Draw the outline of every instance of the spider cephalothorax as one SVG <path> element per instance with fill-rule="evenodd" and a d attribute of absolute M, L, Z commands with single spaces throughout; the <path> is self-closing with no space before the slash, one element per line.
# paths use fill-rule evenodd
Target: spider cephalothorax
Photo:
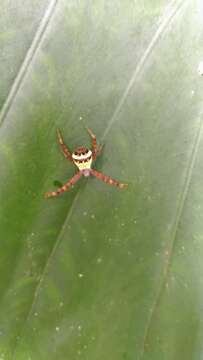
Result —
<path fill-rule="evenodd" d="M 85 147 L 80 147 L 75 150 L 71 155 L 71 153 L 65 144 L 62 137 L 61 133 L 59 129 L 57 129 L 57 134 L 60 145 L 62 150 L 65 157 L 72 162 L 78 167 L 79 171 L 64 185 L 55 191 L 45 193 L 45 197 L 54 197 L 59 195 L 63 192 L 68 190 L 73 185 L 83 176 L 87 177 L 91 175 L 96 177 L 108 184 L 117 186 L 122 189 L 127 187 L 128 185 L 119 182 L 99 172 L 91 167 L 93 160 L 95 160 L 98 154 L 100 154 L 102 147 L 97 145 L 97 141 L 95 136 L 91 129 L 87 129 L 90 136 L 92 140 L 92 150 Z"/>

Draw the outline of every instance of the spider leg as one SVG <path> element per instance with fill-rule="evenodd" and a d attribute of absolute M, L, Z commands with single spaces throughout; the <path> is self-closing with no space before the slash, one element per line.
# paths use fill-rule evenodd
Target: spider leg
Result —
<path fill-rule="evenodd" d="M 59 195 L 64 192 L 69 190 L 71 186 L 75 184 L 80 178 L 83 174 L 80 171 L 74 175 L 68 182 L 61 187 L 56 190 L 57 191 L 52 191 L 45 193 L 45 197 L 47 198 L 51 197 L 55 197 Z"/>
<path fill-rule="evenodd" d="M 127 188 L 128 186 L 128 184 L 121 183 L 118 181 L 109 177 L 110 176 L 107 176 L 102 173 L 97 171 L 98 170 L 92 169 L 91 170 L 91 174 L 104 182 L 110 185 L 114 185 L 120 188 L 120 189 Z"/>
<path fill-rule="evenodd" d="M 98 154 L 99 155 L 101 153 L 103 146 L 104 145 L 98 145 L 97 142 L 96 136 L 90 128 L 87 128 L 87 130 L 92 140 L 92 152 L 93 160 L 95 160 Z"/>
<path fill-rule="evenodd" d="M 63 140 L 62 135 L 59 128 L 58 130 L 57 128 L 57 137 L 63 153 L 66 158 L 72 162 L 72 160 L 73 162 L 71 153 L 65 144 Z"/>

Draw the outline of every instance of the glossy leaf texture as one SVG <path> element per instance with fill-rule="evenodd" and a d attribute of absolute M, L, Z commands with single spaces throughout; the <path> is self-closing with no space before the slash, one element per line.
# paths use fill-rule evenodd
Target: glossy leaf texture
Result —
<path fill-rule="evenodd" d="M 6 360 L 53 360 L 57 359 L 110 360 L 198 360 L 202 358 L 203 319 L 202 315 L 203 243 L 203 166 L 202 107 L 203 79 L 197 71 L 202 58 L 202 27 L 203 11 L 201 3 L 193 0 L 175 1 L 157 0 L 97 1 L 27 1 L 24 7 L 21 2 L 3 0 L 0 27 L 1 62 L 0 67 L 1 80 L 0 176 L 0 235 L 1 239 L 0 266 L 0 358 Z M 55 199 L 44 199 L 44 192 L 56 189 L 57 184 L 66 182 L 77 170 L 62 155 L 56 140 L 56 127 L 61 130 L 70 149 L 80 145 L 91 146 L 86 127 L 91 127 L 104 147 L 103 152 L 94 165 L 97 170 L 129 184 L 128 190 L 118 190 L 93 178 L 81 179 L 72 190 Z"/>

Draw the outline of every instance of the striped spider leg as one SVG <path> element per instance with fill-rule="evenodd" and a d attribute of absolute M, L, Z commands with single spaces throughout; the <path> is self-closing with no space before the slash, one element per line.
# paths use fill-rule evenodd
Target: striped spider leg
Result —
<path fill-rule="evenodd" d="M 109 177 L 109 176 L 103 174 L 103 173 L 96 171 L 98 170 L 92 169 L 91 170 L 91 175 L 95 176 L 96 177 L 106 183 L 110 185 L 114 185 L 120 188 L 121 189 L 123 189 L 128 187 L 128 184 L 122 183 L 116 180 Z"/>
<path fill-rule="evenodd" d="M 45 193 L 45 196 L 46 198 L 55 197 L 59 195 L 64 192 L 69 190 L 71 186 L 73 186 L 81 177 L 83 175 L 80 171 L 74 175 L 68 182 L 61 187 L 56 190 L 57 191 L 52 191 Z"/>
<path fill-rule="evenodd" d="M 100 155 L 103 148 L 103 145 L 98 145 L 97 142 L 96 136 L 90 128 L 87 128 L 87 130 L 92 140 L 92 154 L 93 160 L 96 160 L 98 154 L 99 155 Z"/>
<path fill-rule="evenodd" d="M 63 140 L 62 133 L 61 135 L 60 129 L 57 129 L 57 135 L 58 141 L 61 147 L 61 149 L 64 155 L 69 161 L 73 162 L 72 155 L 68 148 L 67 147 Z"/>

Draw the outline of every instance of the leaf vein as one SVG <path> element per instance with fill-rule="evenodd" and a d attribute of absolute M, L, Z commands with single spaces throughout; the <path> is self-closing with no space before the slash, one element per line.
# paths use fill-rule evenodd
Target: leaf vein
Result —
<path fill-rule="evenodd" d="M 195 135 L 190 157 L 188 163 L 185 174 L 185 177 L 183 185 L 183 190 L 180 195 L 175 216 L 171 237 L 171 241 L 169 245 L 165 250 L 165 254 L 167 255 L 165 259 L 163 270 L 163 274 L 157 294 L 154 303 L 152 307 L 152 311 L 150 313 L 149 319 L 146 327 L 140 359 L 142 359 L 147 345 L 147 342 L 152 322 L 156 312 L 161 299 L 162 294 L 164 290 L 168 277 L 171 263 L 174 251 L 177 235 L 178 230 L 180 222 L 184 209 L 192 177 L 193 171 L 195 164 L 200 142 L 202 137 L 203 127 L 203 123 L 201 119 L 199 121 L 199 126 Z"/>
<path fill-rule="evenodd" d="M 33 40 L 27 52 L 19 70 L 6 99 L 2 108 L 0 112 L 0 126 L 3 124 L 11 108 L 20 89 L 37 52 L 40 47 L 45 35 L 46 31 L 55 11 L 58 1 L 59 0 L 52 0 L 49 5 L 39 25 Z"/>
<path fill-rule="evenodd" d="M 127 98 L 131 90 L 135 84 L 137 79 L 138 79 L 140 74 L 152 52 L 161 37 L 167 29 L 168 26 L 177 13 L 182 8 L 183 4 L 174 6 L 172 6 L 174 2 L 175 1 L 172 1 L 169 7 L 173 8 L 164 16 L 162 21 L 160 21 L 160 24 L 158 28 L 147 47 L 137 64 L 133 73 L 132 74 L 130 79 L 115 109 L 107 127 L 103 135 L 102 139 L 104 139 L 110 130 L 113 125 Z M 183 3 L 185 4 L 187 1 Z"/>

